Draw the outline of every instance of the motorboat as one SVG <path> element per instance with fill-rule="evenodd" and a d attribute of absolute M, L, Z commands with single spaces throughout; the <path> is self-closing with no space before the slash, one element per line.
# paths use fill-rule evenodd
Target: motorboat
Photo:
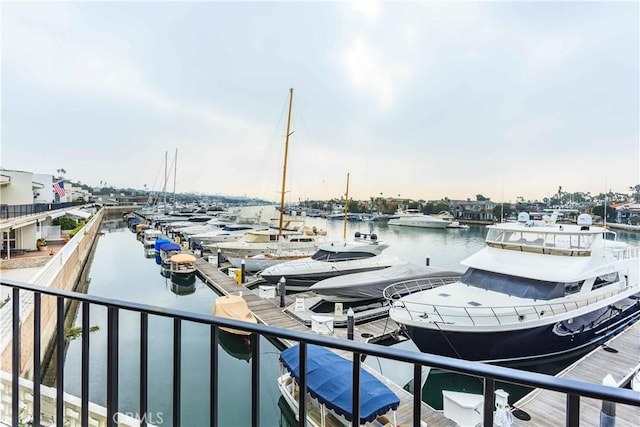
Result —
<path fill-rule="evenodd" d="M 319 233 L 318 230 L 311 227 L 304 227 L 300 230 L 277 229 L 259 230 L 249 230 L 239 240 L 215 244 L 203 245 L 214 253 L 219 249 L 226 258 L 235 257 L 242 258 L 250 257 L 261 254 L 276 254 L 285 251 L 301 251 L 312 252 L 316 250 L 319 244 L 325 242 L 325 233 Z"/>
<path fill-rule="evenodd" d="M 360 368 L 360 396 L 359 419 L 354 424 L 352 403 L 353 387 L 353 362 L 323 347 L 307 344 L 306 379 L 307 395 L 305 400 L 310 404 L 307 408 L 307 425 L 316 427 L 361 425 L 375 422 L 380 416 L 388 420 L 388 414 L 392 412 L 393 425 L 397 425 L 395 412 L 399 405 L 400 401 L 396 394 L 366 369 Z M 294 413 L 299 414 L 300 344 L 282 350 L 280 357 L 282 372 L 277 381 L 280 392 Z"/>
<path fill-rule="evenodd" d="M 309 258 L 316 252 L 314 251 L 306 251 L 294 250 L 290 251 L 284 250 L 277 253 L 260 254 L 248 257 L 229 257 L 227 258 L 233 268 L 242 268 L 243 264 L 246 272 L 258 272 L 275 265 L 294 260 Z"/>
<path fill-rule="evenodd" d="M 378 241 L 376 234 L 367 234 L 356 232 L 354 241 L 338 243 L 329 243 L 321 245 L 311 258 L 308 258 L 286 262 L 264 269 L 259 275 L 272 284 L 277 284 L 283 276 L 286 281 L 286 289 L 292 291 L 305 291 L 312 285 L 322 280 L 341 275 L 385 268 L 395 265 L 406 263 L 400 257 L 383 255 L 382 251 L 388 247 L 386 243 Z"/>
<path fill-rule="evenodd" d="M 182 252 L 182 248 L 179 244 L 172 242 L 165 242 L 159 245 L 159 256 L 162 264 L 166 266 L 170 266 L 171 262 L 170 260 L 172 256 L 178 254 Z"/>
<path fill-rule="evenodd" d="M 418 210 L 408 210 L 405 212 L 399 212 L 396 216 L 388 221 L 388 225 L 401 226 L 442 229 L 446 228 L 450 225 L 451 221 L 435 216 L 423 214 Z"/>
<path fill-rule="evenodd" d="M 434 287 L 457 281 L 461 277 L 460 273 L 439 268 L 419 265 L 407 262 L 381 269 L 337 276 L 322 280 L 310 286 L 309 290 L 326 297 L 332 301 L 351 301 L 384 299 L 383 292 L 386 287 L 394 283 L 410 281 L 420 279 L 429 279 L 422 282 L 429 283 Z"/>
<path fill-rule="evenodd" d="M 194 248 L 207 249 L 213 252 L 217 252 L 217 244 L 225 242 L 231 242 L 239 240 L 249 231 L 268 230 L 269 226 L 256 226 L 248 224 L 229 224 L 221 228 L 205 232 L 187 236 L 190 248 Z"/>
<path fill-rule="evenodd" d="M 196 259 L 193 255 L 185 253 L 179 253 L 170 257 L 170 275 L 172 282 L 181 283 L 191 283 L 195 278 L 196 267 L 195 266 Z"/>
<path fill-rule="evenodd" d="M 467 269 L 458 282 L 423 291 L 406 283 L 390 285 L 384 292 L 391 305 L 389 316 L 397 323 L 403 326 L 420 351 L 470 360 L 507 363 L 552 357 L 579 350 L 586 350 L 608 339 L 640 318 L 639 249 L 617 240 L 616 233 L 603 227 L 593 226 L 591 217 L 585 213 L 579 216 L 576 224 L 556 224 L 552 216 L 532 221 L 527 213 L 521 212 L 516 223 L 508 222 L 487 226 L 486 246 L 461 262 Z"/>
<path fill-rule="evenodd" d="M 241 296 L 235 295 L 226 295 L 215 298 L 212 315 L 237 320 L 257 324 L 257 320 L 251 311 L 250 311 L 246 302 Z M 229 333 L 237 335 L 250 335 L 250 332 L 226 327 L 221 327 L 220 329 Z"/>
<path fill-rule="evenodd" d="M 437 218 L 439 218 L 449 222 L 449 223 L 446 228 L 469 229 L 469 226 L 465 224 L 460 224 L 450 212 L 446 211 L 442 211 L 435 215 L 433 215 Z"/>
<path fill-rule="evenodd" d="M 142 236 L 142 241 L 145 248 L 154 248 L 155 242 L 157 238 L 166 237 L 161 231 L 153 228 L 148 228 L 143 231 Z"/>

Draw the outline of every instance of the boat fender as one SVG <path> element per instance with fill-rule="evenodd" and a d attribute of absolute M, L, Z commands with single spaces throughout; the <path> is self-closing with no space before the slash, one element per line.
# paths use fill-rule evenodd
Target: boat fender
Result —
<path fill-rule="evenodd" d="M 359 232 L 355 232 L 355 238 L 357 239 L 361 237 L 361 233 L 358 231 Z"/>
<path fill-rule="evenodd" d="M 377 235 L 374 233 L 373 232 L 370 236 L 370 239 L 374 241 L 377 240 Z"/>

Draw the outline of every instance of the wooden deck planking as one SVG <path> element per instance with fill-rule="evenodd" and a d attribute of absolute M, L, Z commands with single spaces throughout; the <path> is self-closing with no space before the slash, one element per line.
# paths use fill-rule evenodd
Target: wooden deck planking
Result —
<path fill-rule="evenodd" d="M 202 259 L 197 259 L 196 266 L 200 275 L 207 284 L 223 295 L 237 294 L 241 292 L 249 308 L 260 322 L 269 325 L 283 328 L 311 333 L 311 328 L 299 322 L 284 312 L 284 308 L 279 308 L 279 297 L 268 299 L 260 298 L 250 290 L 237 284 L 235 280 L 220 271 L 215 264 L 208 263 Z M 362 365 L 381 380 L 400 397 L 400 404 L 396 414 L 398 425 L 411 425 L 413 418 L 413 396 L 401 387 Z M 374 337 L 379 337 L 394 330 L 397 326 L 391 319 L 386 318 L 356 325 L 354 329 L 354 339 L 360 341 L 367 341 L 366 334 L 370 334 Z M 421 418 L 430 427 L 446 427 L 457 426 L 454 422 L 444 417 L 441 411 L 436 411 L 422 401 Z M 347 339 L 347 328 L 335 328 L 332 336 Z M 286 307 L 296 302 L 294 297 L 286 296 Z M 342 356 L 350 359 L 352 353 L 338 351 Z M 285 346 L 293 343 L 284 341 Z"/>
<path fill-rule="evenodd" d="M 600 346 L 555 376 L 569 378 L 590 383 L 601 384 L 606 375 L 610 373 L 619 386 L 629 378 L 631 372 L 638 367 L 640 360 L 640 323 L 636 323 L 625 331 L 613 338 L 607 345 L 618 350 L 618 353 L 607 352 Z M 529 423 L 516 421 L 514 425 L 550 425 L 566 418 L 566 395 L 556 392 L 537 389 L 513 405 L 531 414 L 532 419 Z M 588 398 L 580 398 L 580 426 L 599 426 L 602 401 Z M 616 426 L 635 426 L 640 425 L 640 408 L 627 405 L 616 405 Z"/>

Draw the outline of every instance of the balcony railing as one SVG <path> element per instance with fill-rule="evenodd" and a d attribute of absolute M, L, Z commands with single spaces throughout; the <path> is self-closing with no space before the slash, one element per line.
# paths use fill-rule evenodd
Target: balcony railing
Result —
<path fill-rule="evenodd" d="M 640 407 L 640 394 L 632 390 L 588 383 L 502 367 L 427 354 L 394 349 L 378 345 L 351 341 L 301 332 L 158 307 L 59 290 L 2 279 L 0 285 L 12 288 L 12 304 L 11 421 L 15 427 L 20 424 L 19 372 L 25 368 L 20 359 L 21 340 L 34 342 L 33 360 L 25 362 L 32 372 L 33 382 L 33 425 L 41 425 L 41 368 L 40 353 L 44 298 L 56 300 L 52 306 L 57 325 L 64 325 L 65 302 L 78 301 L 82 312 L 82 329 L 80 419 L 82 425 L 89 426 L 89 312 L 93 306 L 107 307 L 107 332 L 106 418 L 108 426 L 115 426 L 118 420 L 119 322 L 122 311 L 139 313 L 140 331 L 140 351 L 139 406 L 141 415 L 148 412 L 149 316 L 158 316 L 173 320 L 173 384 L 172 388 L 173 426 L 179 426 L 181 419 L 181 360 L 182 328 L 184 323 L 189 322 L 210 326 L 211 351 L 210 400 L 209 404 L 210 424 L 217 427 L 220 408 L 218 404 L 218 341 L 220 328 L 224 327 L 251 332 L 252 367 L 251 426 L 259 426 L 261 405 L 259 397 L 260 383 L 260 337 L 277 338 L 300 342 L 301 377 L 299 383 L 302 390 L 306 390 L 306 362 L 307 344 L 313 344 L 351 352 L 353 356 L 352 400 L 353 419 L 359 419 L 359 390 L 361 355 L 369 355 L 408 363 L 414 366 L 414 384 L 420 384 L 422 367 L 426 366 L 481 378 L 484 382 L 483 425 L 493 426 L 496 381 L 556 391 L 566 395 L 565 425 L 573 427 L 580 425 L 580 399 L 584 397 Z M 64 327 L 58 327 L 55 336 L 57 347 L 57 386 L 55 403 L 56 422 L 58 426 L 64 426 L 64 339 Z M 21 300 L 30 293 L 33 297 L 34 307 L 32 322 L 20 318 Z M 419 427 L 421 416 L 421 387 L 415 387 L 413 393 L 413 426 Z M 298 421 L 302 427 L 306 419 L 306 393 L 300 392 Z M 33 328 L 33 337 L 21 333 L 20 328 L 30 324 Z M 146 425 L 144 417 L 139 423 Z"/>
<path fill-rule="evenodd" d="M 86 204 L 86 202 L 68 202 L 66 203 L 36 204 L 9 205 L 5 204 L 0 204 L 0 219 L 14 218 L 34 214 L 72 207 Z"/>

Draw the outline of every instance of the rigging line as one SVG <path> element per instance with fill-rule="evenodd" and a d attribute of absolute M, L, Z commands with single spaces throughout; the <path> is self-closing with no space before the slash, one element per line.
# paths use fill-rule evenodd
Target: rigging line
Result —
<path fill-rule="evenodd" d="M 300 119 L 304 133 L 307 137 L 310 143 L 308 144 L 310 148 L 312 153 L 312 157 L 316 164 L 317 169 L 319 172 L 321 182 L 324 184 L 327 183 L 322 173 L 322 170 L 318 161 L 318 158 L 313 149 L 314 145 L 311 143 L 311 139 L 309 131 L 306 124 L 302 110 L 299 106 L 298 106 L 293 109 L 299 111 Z"/>
<path fill-rule="evenodd" d="M 436 326 L 442 335 L 445 340 L 449 345 L 451 348 L 455 353 L 457 357 L 457 358 L 462 359 L 461 355 L 459 353 L 455 347 L 449 340 L 446 335 L 441 329 L 438 322 L 433 322 Z"/>
<path fill-rule="evenodd" d="M 260 197 L 268 201 L 274 201 L 274 194 L 269 190 L 265 190 L 265 185 L 272 189 L 271 184 L 275 176 L 276 171 L 273 168 L 274 159 L 267 159 L 263 156 L 263 161 L 259 161 L 259 166 L 256 174 L 254 174 L 254 183 L 253 187 Z M 287 94 L 286 99 L 283 104 L 277 121 L 267 141 L 266 153 L 271 153 L 275 151 L 281 153 L 281 146 L 279 146 L 277 151 L 275 147 L 275 141 L 281 142 L 280 134 L 280 130 L 284 121 L 284 117 L 288 107 L 288 91 Z M 268 178 L 264 176 L 266 167 L 273 169 L 270 173 Z M 278 158 L 282 165 L 282 159 Z"/>

